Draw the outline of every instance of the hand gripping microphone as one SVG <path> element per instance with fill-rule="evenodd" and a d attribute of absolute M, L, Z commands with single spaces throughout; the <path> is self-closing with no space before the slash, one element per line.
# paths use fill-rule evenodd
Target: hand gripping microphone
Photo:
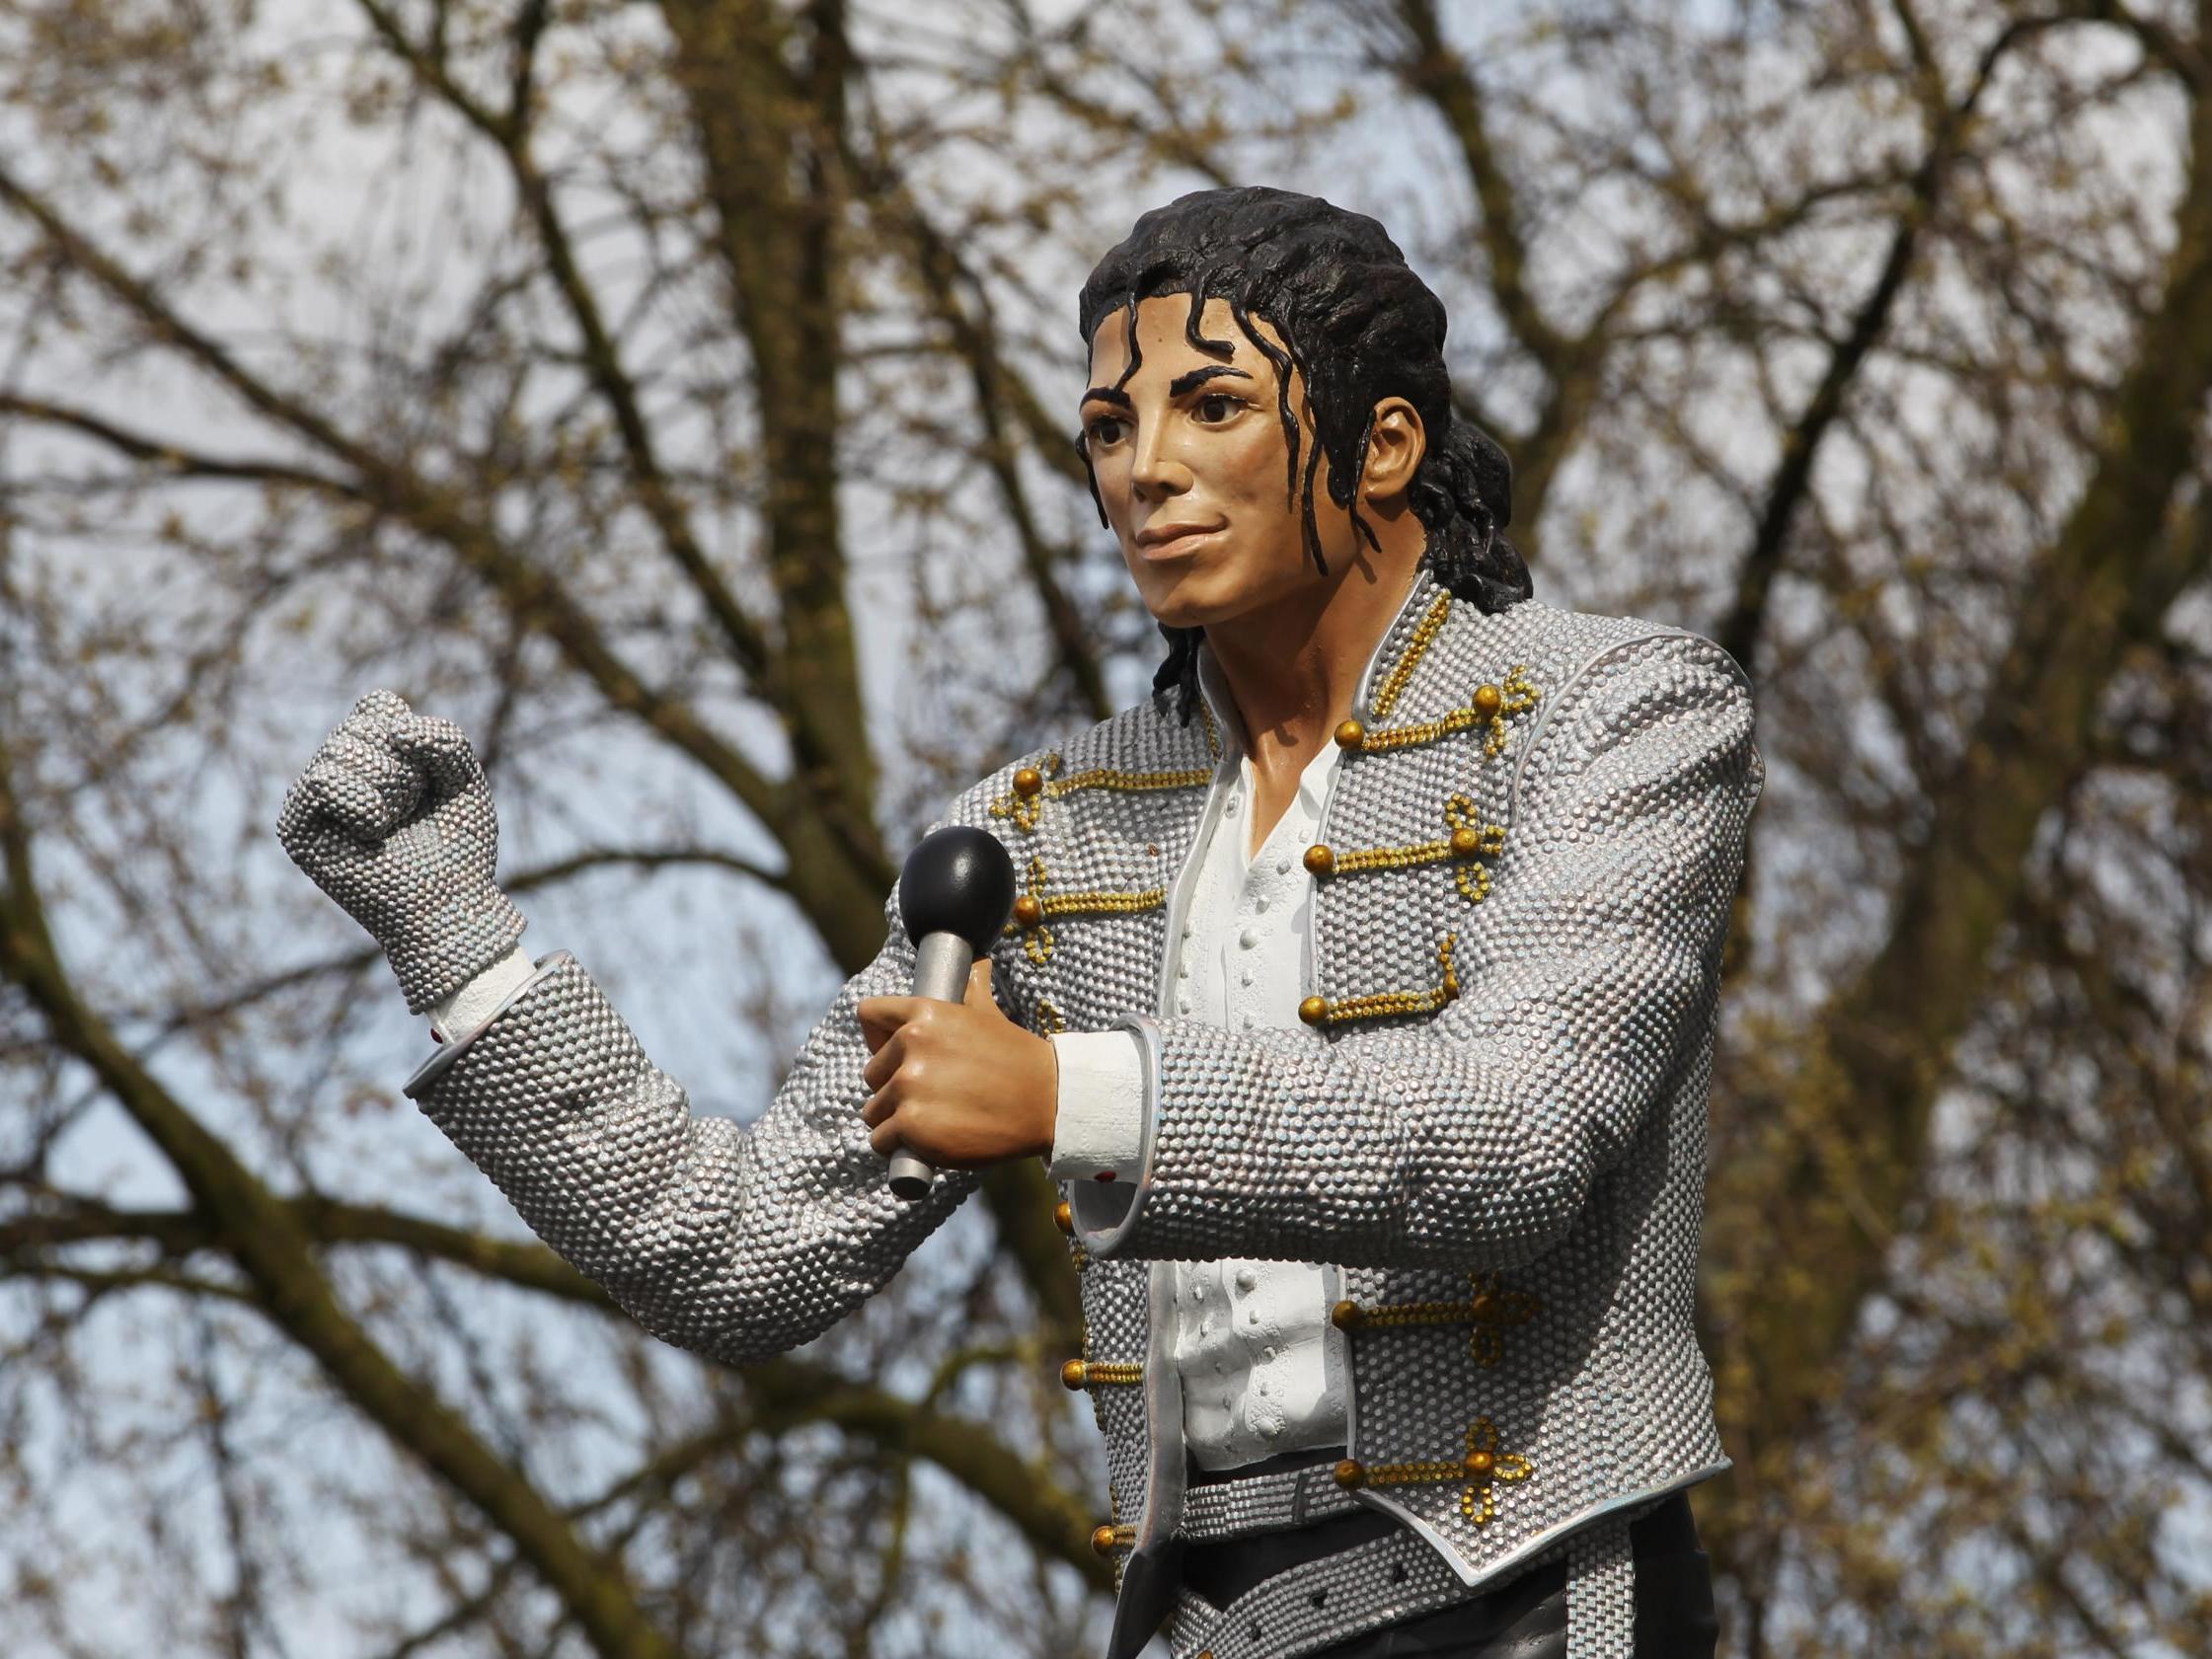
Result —
<path fill-rule="evenodd" d="M 931 833 L 914 848 L 904 865 L 899 884 L 900 917 L 917 950 L 911 985 L 912 995 L 953 1002 L 964 1001 L 970 969 L 976 956 L 987 952 L 1009 918 L 1015 897 L 1015 876 L 1011 860 L 1000 842 L 984 830 L 954 825 Z M 926 1196 L 937 1173 L 931 1166 L 902 1150 L 889 1160 L 889 1189 L 900 1199 L 913 1200 Z"/>

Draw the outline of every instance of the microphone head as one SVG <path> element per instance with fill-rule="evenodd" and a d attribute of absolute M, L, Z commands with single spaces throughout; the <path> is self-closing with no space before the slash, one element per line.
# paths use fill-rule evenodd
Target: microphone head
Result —
<path fill-rule="evenodd" d="M 1012 861 L 1001 843 L 986 831 L 968 826 L 950 826 L 926 836 L 906 859 L 899 884 L 899 913 L 910 939 L 918 944 L 930 933 L 951 933 L 964 940 L 978 956 L 987 953 L 1012 912 L 1016 884 Z"/>

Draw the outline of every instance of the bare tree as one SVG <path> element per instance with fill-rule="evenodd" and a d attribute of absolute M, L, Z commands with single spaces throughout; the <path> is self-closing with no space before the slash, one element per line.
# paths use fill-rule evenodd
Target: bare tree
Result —
<path fill-rule="evenodd" d="M 510 830 L 505 875 L 545 939 L 583 949 L 659 1053 L 714 1109 L 751 1110 L 837 978 L 874 954 L 897 850 L 950 792 L 1009 752 L 1136 697 L 1150 646 L 1069 448 L 1074 284 L 1136 209 L 1187 186 L 1265 178 L 1379 213 L 1453 307 L 1460 401 L 1517 459 L 1516 535 L 1547 596 L 1706 630 L 1754 671 L 1771 781 L 1729 959 L 1702 1305 L 1734 1472 L 1697 1494 L 1735 1653 L 2126 1654 L 2202 1649 L 2212 1612 L 2183 1525 L 2207 1500 L 2212 1128 L 2207 1127 L 2212 647 L 2200 414 L 2212 373 L 2212 26 L 2186 4 L 1540 5 L 1471 26 L 1431 0 L 1159 1 L 1099 13 L 982 0 L 890 12 L 826 0 L 611 6 L 360 1 L 340 15 L 56 3 L 0 5 L 0 1033 L 4 1600 L 53 1653 L 109 1651 L 134 1630 L 222 1655 L 1083 1651 L 1100 1633 L 1097 1448 L 1053 1377 L 1080 1318 L 1042 1174 L 1009 1168 L 877 1305 L 799 1356 L 729 1372 L 650 1344 L 518 1225 L 393 1094 L 411 1033 L 374 958 L 282 864 L 266 829 L 287 776 L 356 690 L 391 682 L 478 735 Z"/>

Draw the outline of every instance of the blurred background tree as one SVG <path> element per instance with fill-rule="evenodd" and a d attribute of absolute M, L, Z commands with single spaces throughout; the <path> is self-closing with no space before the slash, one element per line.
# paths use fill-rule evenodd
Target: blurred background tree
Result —
<path fill-rule="evenodd" d="M 1103 1637 L 1100 1447 L 1055 1379 L 1078 1316 L 1042 1174 L 1008 1168 L 875 1306 L 789 1360 L 725 1371 L 648 1341 L 545 1250 L 395 1090 L 424 1043 L 361 937 L 282 862 L 269 829 L 282 788 L 360 689 L 386 683 L 469 727 L 491 767 L 534 945 L 576 947 L 703 1110 L 755 1112 L 837 980 L 870 956 L 902 849 L 952 792 L 1010 754 L 1138 698 L 1156 648 L 1074 465 L 1075 287 L 1140 208 L 1201 184 L 1267 181 L 1380 215 L 1452 308 L 1458 397 L 1517 460 L 1516 535 L 1545 598 L 1707 631 L 1754 673 L 1770 780 L 1729 957 L 1701 1305 L 1734 1472 L 1695 1494 L 1722 1593 L 1724 1654 L 2155 1655 L 2212 1647 L 2212 595 L 2201 417 L 2212 373 L 2212 4 L 1895 0 L 1773 3 L 1144 0 L 1088 10 L 1038 1 L 0 0 L 0 1589 L 9 1654 L 344 1655 L 1084 1654 Z"/>

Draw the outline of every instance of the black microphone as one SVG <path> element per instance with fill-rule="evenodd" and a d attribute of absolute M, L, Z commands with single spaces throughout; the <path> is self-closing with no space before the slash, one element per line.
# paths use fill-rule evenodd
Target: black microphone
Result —
<path fill-rule="evenodd" d="M 899 884 L 900 917 L 916 949 L 911 994 L 954 1003 L 964 1001 L 969 971 L 976 956 L 987 952 L 1013 911 L 1016 881 L 1012 862 L 1002 844 L 985 830 L 954 825 L 931 833 L 914 848 L 904 865 Z M 938 1171 L 902 1149 L 891 1157 L 888 1177 L 890 1189 L 900 1199 L 913 1200 L 926 1196 Z"/>

